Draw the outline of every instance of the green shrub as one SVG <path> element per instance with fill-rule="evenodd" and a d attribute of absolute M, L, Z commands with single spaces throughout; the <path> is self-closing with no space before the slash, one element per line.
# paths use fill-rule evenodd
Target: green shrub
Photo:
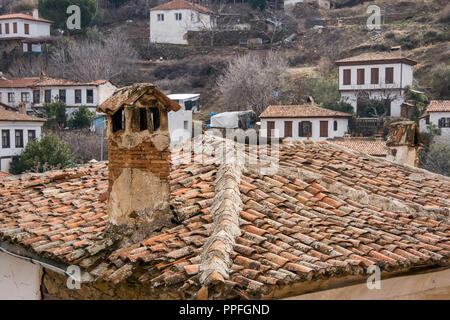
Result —
<path fill-rule="evenodd" d="M 67 167 L 73 164 L 73 158 L 70 150 L 70 146 L 62 141 L 55 134 L 50 134 L 41 138 L 41 140 L 34 140 L 28 143 L 26 147 L 20 155 L 13 158 L 10 167 L 10 172 L 14 174 L 19 174 L 26 171 L 43 172 L 50 169 Z"/>
<path fill-rule="evenodd" d="M 43 107 L 44 109 L 44 116 L 48 119 L 46 123 L 46 127 L 51 128 L 53 128 L 64 127 L 67 120 L 66 113 L 66 104 L 60 101 L 54 101 L 56 102 L 46 104 L 45 103 Z"/>
<path fill-rule="evenodd" d="M 83 105 L 79 107 L 77 111 L 74 112 L 72 117 L 69 121 L 68 124 L 71 129 L 82 129 L 90 126 L 95 115 L 95 113 L 90 111 L 89 111 L 88 107 Z"/>

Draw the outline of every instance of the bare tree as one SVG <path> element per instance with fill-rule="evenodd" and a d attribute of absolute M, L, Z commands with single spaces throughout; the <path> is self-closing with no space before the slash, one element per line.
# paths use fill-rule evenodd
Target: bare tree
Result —
<path fill-rule="evenodd" d="M 8 69 L 8 73 L 15 77 L 21 78 L 22 77 L 26 77 L 39 76 L 42 71 L 46 69 L 46 62 L 44 57 L 40 55 L 41 56 L 29 56 L 19 55 L 13 60 Z"/>
<path fill-rule="evenodd" d="M 86 40 L 69 44 L 67 47 L 61 44 L 58 47 L 51 55 L 51 63 L 52 69 L 48 71 L 52 75 L 78 81 L 92 81 L 98 79 L 116 79 L 121 77 L 134 70 L 137 53 L 129 43 L 125 34 L 118 32 L 102 40 Z"/>
<path fill-rule="evenodd" d="M 280 88 L 281 77 L 287 67 L 287 61 L 277 53 L 271 52 L 268 55 L 262 58 L 258 56 L 251 54 L 238 57 L 231 61 L 228 66 L 223 75 L 218 78 L 217 83 L 219 94 L 218 102 L 227 111 L 247 110 L 251 109 L 258 115 L 270 104 L 276 102 L 276 93 Z"/>

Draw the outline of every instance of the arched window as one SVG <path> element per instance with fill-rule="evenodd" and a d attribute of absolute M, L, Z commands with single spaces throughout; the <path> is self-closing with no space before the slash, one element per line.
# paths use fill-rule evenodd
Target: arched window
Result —
<path fill-rule="evenodd" d="M 334 130 L 335 131 L 339 130 L 338 129 L 338 122 L 335 120 L 333 124 Z"/>

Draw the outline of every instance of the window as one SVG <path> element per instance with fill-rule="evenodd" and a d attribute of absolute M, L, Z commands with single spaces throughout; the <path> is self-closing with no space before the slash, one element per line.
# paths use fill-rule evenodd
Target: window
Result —
<path fill-rule="evenodd" d="M 116 111 L 112 117 L 112 131 L 115 132 L 119 131 L 120 130 L 124 130 L 125 124 L 125 120 L 124 115 L 123 108 Z"/>
<path fill-rule="evenodd" d="M 275 122 L 273 121 L 268 121 L 267 124 L 267 137 L 271 137 L 273 136 L 273 132 L 275 128 Z"/>
<path fill-rule="evenodd" d="M 351 83 L 351 69 L 345 69 L 343 72 L 344 79 L 343 80 L 343 84 L 346 85 L 350 85 Z"/>
<path fill-rule="evenodd" d="M 75 91 L 75 103 L 78 104 L 82 103 L 82 91 L 78 89 L 76 90 Z"/>
<path fill-rule="evenodd" d="M 45 103 L 51 103 L 51 90 L 45 90 L 44 95 L 45 95 L 44 98 Z"/>
<path fill-rule="evenodd" d="M 188 121 L 184 121 L 184 129 L 187 130 L 188 130 Z"/>
<path fill-rule="evenodd" d="M 23 130 L 15 130 L 15 147 L 18 148 L 23 148 L 24 144 L 23 143 Z"/>
<path fill-rule="evenodd" d="M 27 43 L 27 52 L 32 52 L 32 43 Z"/>
<path fill-rule="evenodd" d="M 449 128 L 450 126 L 450 118 L 441 118 L 440 120 L 439 118 L 438 124 L 439 128 Z"/>
<path fill-rule="evenodd" d="M 151 108 L 152 118 L 152 125 L 153 131 L 156 131 L 160 126 L 160 116 L 159 109 L 155 108 Z"/>
<path fill-rule="evenodd" d="M 9 34 L 9 23 L 5 23 L 5 34 Z"/>
<path fill-rule="evenodd" d="M 377 68 L 372 68 L 371 71 L 371 84 L 378 84 L 379 82 L 379 69 Z"/>
<path fill-rule="evenodd" d="M 394 80 L 394 68 L 392 67 L 390 67 L 385 69 L 385 83 L 388 84 L 393 84 Z"/>
<path fill-rule="evenodd" d="M 15 93 L 10 93 L 12 92 L 8 93 L 8 102 L 12 103 L 15 102 Z"/>
<path fill-rule="evenodd" d="M 59 101 L 60 101 L 65 103 L 66 101 L 66 90 L 59 90 Z"/>
<path fill-rule="evenodd" d="M 28 142 L 32 141 L 36 139 L 36 131 L 34 130 L 28 130 Z"/>
<path fill-rule="evenodd" d="M 328 137 L 328 121 L 320 121 L 320 137 Z"/>
<path fill-rule="evenodd" d="M 29 24 L 25 23 L 24 26 L 24 33 L 28 35 L 29 33 Z"/>
<path fill-rule="evenodd" d="M 157 14 L 157 21 L 164 21 L 164 14 Z"/>
<path fill-rule="evenodd" d="M 182 20 L 182 14 L 180 13 L 175 13 L 175 20 L 180 21 Z"/>
<path fill-rule="evenodd" d="M 308 137 L 312 135 L 312 123 L 309 121 L 302 121 L 300 122 L 299 123 L 299 137 Z"/>
<path fill-rule="evenodd" d="M 188 100 L 184 102 L 185 110 L 192 110 L 192 100 Z"/>
<path fill-rule="evenodd" d="M 2 130 L 2 148 L 10 148 L 10 130 Z"/>
<path fill-rule="evenodd" d="M 0 22 L 0 34 L 2 34 L 2 24 Z"/>
<path fill-rule="evenodd" d="M 87 99 L 87 103 L 93 103 L 94 98 L 94 94 L 92 89 L 88 89 L 87 91 L 86 89 Z"/>
<path fill-rule="evenodd" d="M 365 69 L 357 69 L 357 83 L 358 85 L 362 85 L 365 84 Z"/>
<path fill-rule="evenodd" d="M 18 32 L 17 27 L 17 22 L 14 22 L 13 25 L 13 33 L 17 33 Z"/>
<path fill-rule="evenodd" d="M 25 102 L 26 103 L 30 102 L 30 94 L 27 92 L 22 92 L 21 95 L 21 102 Z"/>
<path fill-rule="evenodd" d="M 285 129 L 284 136 L 287 137 L 292 137 L 292 121 L 285 121 L 284 126 L 285 124 Z"/>
<path fill-rule="evenodd" d="M 40 102 L 40 90 L 33 90 L 33 103 L 35 104 L 39 104 Z"/>
<path fill-rule="evenodd" d="M 140 131 L 143 131 L 148 129 L 147 114 L 147 113 L 146 109 L 139 109 L 140 128 Z"/>
<path fill-rule="evenodd" d="M 333 130 L 336 131 L 338 130 L 338 122 L 335 120 L 333 124 Z"/>

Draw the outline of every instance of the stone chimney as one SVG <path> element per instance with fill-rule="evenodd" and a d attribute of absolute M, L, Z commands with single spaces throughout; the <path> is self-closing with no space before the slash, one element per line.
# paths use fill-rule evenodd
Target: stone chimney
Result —
<path fill-rule="evenodd" d="M 32 12 L 33 19 L 34 18 L 36 19 L 39 18 L 39 12 L 37 8 L 34 8 Z"/>
<path fill-rule="evenodd" d="M 420 136 L 419 127 L 414 121 L 402 121 L 402 122 L 391 123 L 387 144 L 388 150 L 387 159 L 401 164 L 405 164 L 410 166 L 417 167 L 419 159 L 418 154 L 419 149 L 423 146 L 423 138 Z"/>
<path fill-rule="evenodd" d="M 118 90 L 96 110 L 106 113 L 107 123 L 107 135 L 109 155 L 109 181 L 107 203 L 107 207 L 110 223 L 114 226 L 124 226 L 128 231 L 150 232 L 170 221 L 172 217 L 169 206 L 169 184 L 168 180 L 170 168 L 170 136 L 168 130 L 168 112 L 180 110 L 180 106 L 168 98 L 151 84 L 138 84 Z"/>

